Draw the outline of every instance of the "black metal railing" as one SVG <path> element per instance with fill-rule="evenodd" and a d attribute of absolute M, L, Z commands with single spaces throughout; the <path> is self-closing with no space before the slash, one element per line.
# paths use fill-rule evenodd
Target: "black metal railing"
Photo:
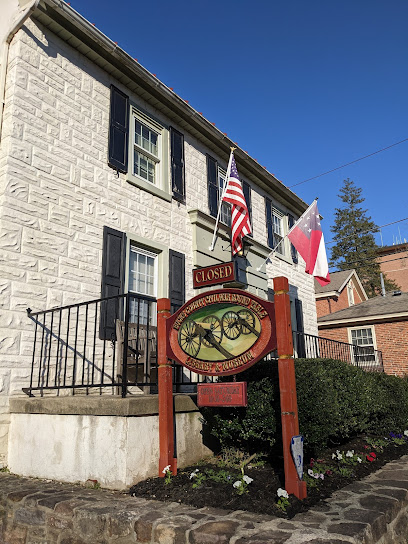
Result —
<path fill-rule="evenodd" d="M 382 352 L 374 349 L 370 346 L 364 347 L 315 336 L 296 331 L 293 331 L 294 358 L 327 358 L 340 360 L 368 371 L 384 372 L 383 366 Z"/>
<path fill-rule="evenodd" d="M 30 381 L 29 387 L 22 389 L 27 395 L 33 396 L 36 391 L 42 396 L 48 393 L 61 394 L 65 392 L 90 394 L 94 392 L 100 394 L 107 391 L 113 394 L 121 394 L 123 398 L 129 394 L 157 392 L 157 355 L 156 298 L 130 293 L 85 302 L 37 312 L 27 309 L 28 316 L 35 324 L 32 342 L 32 351 Z M 204 378 L 175 363 L 173 363 L 173 383 L 175 391 L 189 392 L 194 390 L 196 384 Z"/>

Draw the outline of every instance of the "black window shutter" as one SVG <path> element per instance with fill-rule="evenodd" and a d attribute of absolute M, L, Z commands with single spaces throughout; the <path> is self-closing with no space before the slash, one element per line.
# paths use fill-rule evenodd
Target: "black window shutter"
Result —
<path fill-rule="evenodd" d="M 250 186 L 247 182 L 243 181 L 242 183 L 243 191 L 248 210 L 252 230 L 253 230 L 252 219 L 252 209 L 251 194 L 251 190 Z"/>
<path fill-rule="evenodd" d="M 218 168 L 217 161 L 213 158 L 207 154 L 207 170 L 208 192 L 208 200 L 210 215 L 217 218 L 218 210 L 218 179 L 217 181 L 218 173 Z"/>
<path fill-rule="evenodd" d="M 171 304 L 171 313 L 173 313 L 183 305 L 185 301 L 185 255 L 176 251 L 169 249 L 169 296 Z"/>
<path fill-rule="evenodd" d="M 114 168 L 121 172 L 126 173 L 128 168 L 128 145 L 129 123 L 129 97 L 111 84 L 110 122 L 108 162 L 109 166 Z"/>
<path fill-rule="evenodd" d="M 274 247 L 273 233 L 272 212 L 272 206 L 271 201 L 269 198 L 265 197 L 265 206 L 266 220 L 268 247 L 272 248 Z"/>
<path fill-rule="evenodd" d="M 291 243 L 291 254 L 292 260 L 294 263 L 298 263 L 298 256 L 296 248 Z M 294 217 L 290 214 L 288 214 L 288 223 L 289 229 L 292 228 L 295 223 L 295 221 Z"/>
<path fill-rule="evenodd" d="M 125 234 L 109 227 L 104 226 L 103 235 L 102 274 L 101 291 L 101 298 L 119 295 L 123 293 L 124 283 L 124 276 Z M 104 339 L 111 340 L 115 339 L 115 320 L 121 317 L 121 311 L 124 304 L 116 299 L 100 303 L 100 318 L 99 322 L 100 326 L 99 333 L 100 339 Z"/>
<path fill-rule="evenodd" d="M 185 184 L 184 161 L 184 136 L 172 127 L 170 127 L 171 149 L 171 173 L 173 197 L 177 200 L 184 201 L 185 197 Z"/>
<path fill-rule="evenodd" d="M 299 334 L 296 335 L 296 339 L 297 355 L 298 358 L 302 358 L 306 357 L 305 342 L 304 332 L 303 311 L 302 301 L 299 299 L 295 299 L 296 328 L 296 329 Z"/>

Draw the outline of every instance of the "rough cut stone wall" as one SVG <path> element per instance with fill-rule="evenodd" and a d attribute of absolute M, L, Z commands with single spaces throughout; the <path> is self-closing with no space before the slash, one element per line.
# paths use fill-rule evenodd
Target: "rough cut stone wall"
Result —
<path fill-rule="evenodd" d="M 34 311 L 100 298 L 102 238 L 104 225 L 163 244 L 186 254 L 186 297 L 193 296 L 191 273 L 192 263 L 192 230 L 187 211 L 195 207 L 207 212 L 206 148 L 185 133 L 186 205 L 165 201 L 130 184 L 107 165 L 110 84 L 121 85 L 56 36 L 30 19 L 13 39 L 10 48 L 0 161 L 0 463 L 5 460 L 8 419 L 8 395 L 21 393 L 21 389 L 29 384 L 33 331 L 32 324 L 25 314 L 28 306 Z M 296 266 L 274 259 L 268 270 L 271 277 L 283 274 L 299 289 L 298 295 L 303 301 L 306 331 L 316 333 L 316 318 L 312 277 L 306 276 L 301 265 Z M 254 233 L 259 241 L 266 243 L 265 216 L 263 194 L 253 191 Z M 165 123 L 160 113 L 136 96 L 129 93 L 133 101 Z"/>

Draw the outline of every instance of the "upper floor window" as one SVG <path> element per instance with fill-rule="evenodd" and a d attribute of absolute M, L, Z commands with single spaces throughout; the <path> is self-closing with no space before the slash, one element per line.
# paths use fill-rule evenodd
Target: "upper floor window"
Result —
<path fill-rule="evenodd" d="M 349 306 L 351 306 L 355 304 L 354 295 L 354 286 L 352 281 L 350 281 L 347 285 L 347 291 Z"/>
<path fill-rule="evenodd" d="M 220 217 L 220 221 L 227 225 L 227 226 L 231 226 L 231 205 L 226 202 L 222 202 L 221 206 Z M 218 168 L 218 202 L 222 197 L 222 196 L 226 181 L 226 171 L 219 167 Z"/>
<path fill-rule="evenodd" d="M 162 147 L 161 142 L 163 129 L 164 128 L 143 116 L 138 112 L 134 111 L 133 116 L 134 129 L 133 150 L 133 175 L 141 177 L 144 180 L 160 187 L 161 183 L 160 174 L 161 176 L 161 153 Z"/>
<path fill-rule="evenodd" d="M 273 239 L 274 246 L 276 253 L 283 255 L 284 253 L 284 246 L 283 242 L 284 234 L 284 215 L 274 208 L 272 208 L 272 217 Z"/>

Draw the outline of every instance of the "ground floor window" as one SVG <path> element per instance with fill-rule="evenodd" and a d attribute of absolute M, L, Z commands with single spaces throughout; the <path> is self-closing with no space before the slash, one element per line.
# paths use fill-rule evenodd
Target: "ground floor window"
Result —
<path fill-rule="evenodd" d="M 354 359 L 356 363 L 376 363 L 375 343 L 374 336 L 374 331 L 372 327 L 368 327 L 364 328 L 356 328 L 350 329 L 350 339 L 352 344 L 357 346 L 361 349 L 356 350 L 354 354 Z"/>
<path fill-rule="evenodd" d="M 157 297 L 157 265 L 158 255 L 141 248 L 130 245 L 128 276 L 128 291 L 132 293 Z M 156 325 L 156 315 L 154 303 L 135 298 L 130 300 L 130 318 L 131 322 L 137 322 L 143 325 Z"/>

